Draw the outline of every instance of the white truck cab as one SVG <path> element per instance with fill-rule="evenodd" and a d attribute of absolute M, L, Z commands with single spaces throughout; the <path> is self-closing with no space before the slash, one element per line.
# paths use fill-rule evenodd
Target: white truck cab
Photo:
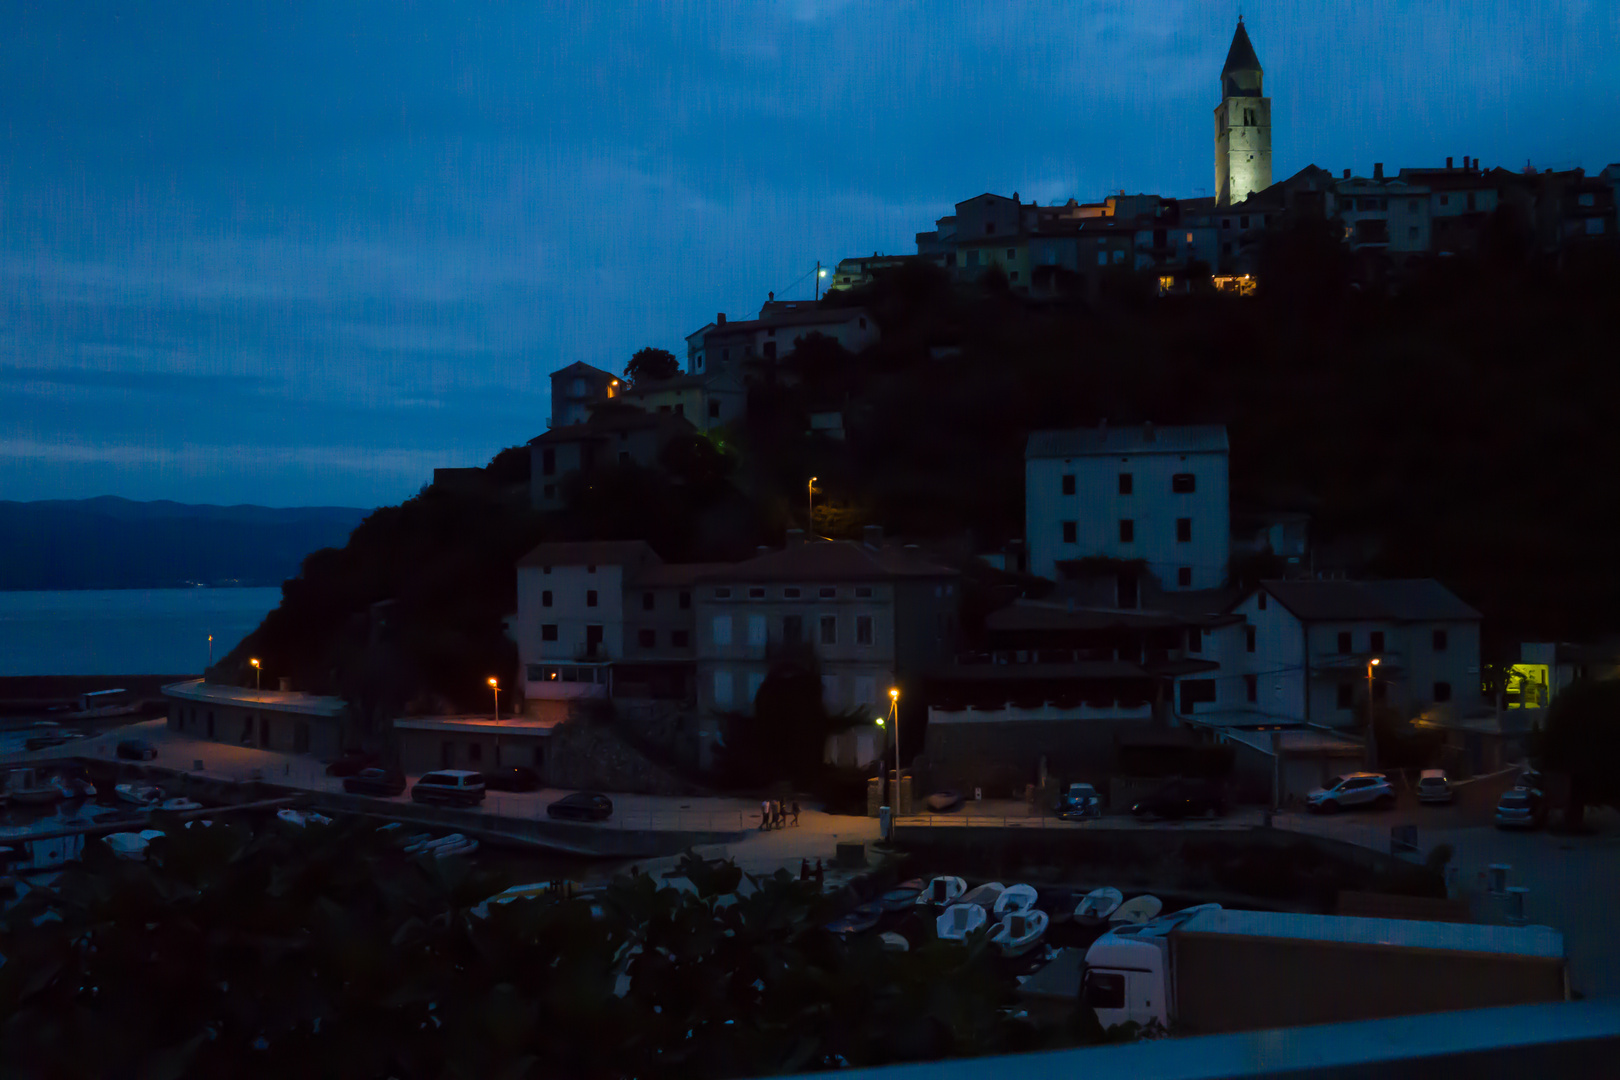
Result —
<path fill-rule="evenodd" d="M 1169 1024 L 1166 972 L 1168 964 L 1168 941 L 1161 934 L 1140 934 L 1141 927 L 1124 928 L 1127 932 L 1112 931 L 1097 938 L 1087 951 L 1081 991 L 1083 1004 L 1094 1009 L 1100 1023 L 1106 1028 L 1129 1022 L 1145 1025 L 1156 1020 L 1161 1025 Z"/>

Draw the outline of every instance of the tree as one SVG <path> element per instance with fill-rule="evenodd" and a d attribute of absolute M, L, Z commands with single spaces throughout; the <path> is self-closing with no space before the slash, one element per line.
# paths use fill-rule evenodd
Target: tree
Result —
<path fill-rule="evenodd" d="M 752 706 L 752 713 L 737 713 L 726 716 L 723 767 L 734 783 L 758 785 L 785 779 L 806 786 L 824 771 L 825 744 L 835 726 L 824 705 L 819 665 L 811 649 L 807 645 L 795 654 L 777 659 L 758 688 Z"/>
<path fill-rule="evenodd" d="M 635 385 L 644 381 L 656 381 L 672 378 L 679 374 L 680 370 L 679 364 L 675 356 L 667 350 L 649 346 L 638 350 L 632 357 L 624 371 L 625 378 Z"/>
<path fill-rule="evenodd" d="M 1620 806 L 1620 679 L 1580 680 L 1559 693 L 1549 708 L 1541 744 L 1540 765 L 1545 772 L 1569 776 L 1569 797 L 1564 809 L 1566 824 L 1572 828 L 1580 827 L 1587 804 Z"/>

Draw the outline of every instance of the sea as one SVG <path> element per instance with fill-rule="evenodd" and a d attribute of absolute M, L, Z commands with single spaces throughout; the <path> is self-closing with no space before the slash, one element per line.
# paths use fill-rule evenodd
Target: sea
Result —
<path fill-rule="evenodd" d="M 198 588 L 181 589 L 42 591 L 0 592 L 0 677 L 25 676 L 201 674 L 209 663 L 211 633 L 213 659 L 218 660 L 260 624 L 266 614 L 280 604 L 280 588 Z"/>

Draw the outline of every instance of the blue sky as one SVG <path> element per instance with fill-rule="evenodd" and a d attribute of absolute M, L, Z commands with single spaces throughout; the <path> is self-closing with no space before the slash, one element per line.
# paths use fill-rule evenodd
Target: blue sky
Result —
<path fill-rule="evenodd" d="M 545 430 L 548 371 L 577 360 L 616 370 L 643 344 L 671 348 L 718 311 L 747 316 L 769 292 L 808 296 L 807 270 L 819 259 L 914 250 L 913 236 L 959 200 L 988 190 L 1046 201 L 1129 190 L 1195 197 L 1212 186 L 1211 112 L 1238 5 L 1178 0 L 997 4 L 832 0 L 721 3 L 300 3 L 148 4 L 77 2 L 0 8 L 0 500 L 114 495 L 202 502 L 379 505 L 409 497 L 439 465 L 471 465 Z M 1242 6 L 1274 103 L 1275 177 L 1311 164 L 1363 173 L 1474 155 L 1487 165 L 1600 168 L 1620 155 L 1620 5 L 1608 0 L 1251 0 Z"/>

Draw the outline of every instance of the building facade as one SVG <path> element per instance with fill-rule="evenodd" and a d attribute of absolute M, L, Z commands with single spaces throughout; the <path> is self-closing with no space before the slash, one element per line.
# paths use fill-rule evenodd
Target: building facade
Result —
<path fill-rule="evenodd" d="M 162 692 L 168 707 L 167 727 L 192 737 L 257 749 L 308 755 L 323 761 L 333 761 L 345 750 L 350 712 L 342 698 L 285 691 L 257 690 L 193 680 L 164 686 Z"/>
<path fill-rule="evenodd" d="M 1143 562 L 1166 591 L 1209 589 L 1225 583 L 1230 545 L 1226 430 L 1221 426 L 1157 427 L 1150 425 L 1033 432 L 1026 446 L 1026 539 L 1031 573 L 1056 580 L 1064 563 L 1097 558 Z"/>
<path fill-rule="evenodd" d="M 1215 110 L 1215 201 L 1221 207 L 1241 202 L 1254 193 L 1271 186 L 1271 100 L 1263 94 L 1263 71 L 1240 17 L 1221 75 L 1221 101 Z"/>
<path fill-rule="evenodd" d="M 842 308 L 792 302 L 768 301 L 757 319 L 729 322 L 724 312 L 717 315 L 716 320 L 687 336 L 687 375 L 729 372 L 745 384 L 775 378 L 780 370 L 779 363 L 793 352 L 798 343 L 810 334 L 819 334 L 836 342 L 852 353 L 858 353 L 881 338 L 876 321 L 863 308 Z"/>
<path fill-rule="evenodd" d="M 570 476 L 610 465 L 636 465 L 647 468 L 656 467 L 665 447 L 674 439 L 695 435 L 698 429 L 684 417 L 662 413 L 649 413 L 630 405 L 617 402 L 597 408 L 584 423 L 555 428 L 529 441 L 531 459 L 530 502 L 538 510 L 562 509 L 567 499 L 566 482 Z"/>
<path fill-rule="evenodd" d="M 551 373 L 551 414 L 547 425 L 550 430 L 586 423 L 590 418 L 593 409 L 616 396 L 622 385 L 620 380 L 610 373 L 580 361 Z"/>

